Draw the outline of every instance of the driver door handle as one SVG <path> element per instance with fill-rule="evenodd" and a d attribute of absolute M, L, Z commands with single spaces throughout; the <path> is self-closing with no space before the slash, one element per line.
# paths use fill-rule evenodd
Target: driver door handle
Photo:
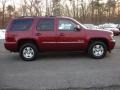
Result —
<path fill-rule="evenodd" d="M 64 36 L 64 33 L 60 33 L 59 36 Z"/>

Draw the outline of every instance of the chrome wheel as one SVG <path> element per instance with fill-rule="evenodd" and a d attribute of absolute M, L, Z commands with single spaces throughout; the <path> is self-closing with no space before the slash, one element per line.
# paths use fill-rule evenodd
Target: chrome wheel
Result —
<path fill-rule="evenodd" d="M 103 55 L 104 53 L 104 47 L 101 45 L 95 45 L 93 48 L 93 52 L 94 56 L 98 56 L 98 57 Z"/>
<path fill-rule="evenodd" d="M 23 50 L 23 55 L 24 57 L 29 59 L 34 57 L 34 49 L 30 47 L 25 47 Z"/>

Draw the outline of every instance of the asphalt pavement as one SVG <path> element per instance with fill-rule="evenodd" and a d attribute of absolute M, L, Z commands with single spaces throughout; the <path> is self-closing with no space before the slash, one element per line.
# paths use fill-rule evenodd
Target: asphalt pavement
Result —
<path fill-rule="evenodd" d="M 72 88 L 75 90 L 83 89 L 102 90 L 119 90 L 120 88 L 120 40 L 120 36 L 116 36 L 118 37 L 115 37 L 116 41 L 116 45 L 114 50 L 103 59 L 98 60 L 90 58 L 89 56 L 84 53 L 77 52 L 73 52 L 45 53 L 40 54 L 36 61 L 29 62 L 23 61 L 21 59 L 17 53 L 12 53 L 6 50 L 5 49 L 3 45 L 3 40 L 0 40 L 0 88 L 3 89 L 31 89 L 31 90 L 35 89 L 39 90 L 50 89 L 61 89 L 68 90 L 66 89 L 72 90 Z"/>

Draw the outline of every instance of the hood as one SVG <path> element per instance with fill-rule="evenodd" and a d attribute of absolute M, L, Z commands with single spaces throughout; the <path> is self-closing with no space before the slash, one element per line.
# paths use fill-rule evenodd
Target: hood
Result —
<path fill-rule="evenodd" d="M 88 29 L 87 28 L 88 32 L 95 34 L 99 34 L 97 35 L 102 34 L 113 34 L 113 32 L 109 30 L 101 29 Z"/>

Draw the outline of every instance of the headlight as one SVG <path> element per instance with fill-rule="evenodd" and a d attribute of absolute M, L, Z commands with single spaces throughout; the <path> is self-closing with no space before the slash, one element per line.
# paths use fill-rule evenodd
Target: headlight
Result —
<path fill-rule="evenodd" d="M 113 32 L 110 34 L 110 37 L 113 41 L 114 37 L 114 36 Z"/>

